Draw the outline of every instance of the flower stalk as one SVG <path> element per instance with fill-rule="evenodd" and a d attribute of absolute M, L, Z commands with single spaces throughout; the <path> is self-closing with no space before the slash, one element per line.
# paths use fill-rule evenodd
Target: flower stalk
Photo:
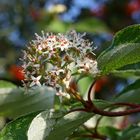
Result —
<path fill-rule="evenodd" d="M 140 105 L 138 104 L 128 103 L 124 102 L 116 103 L 110 105 L 111 107 L 120 106 L 126 106 L 131 108 L 132 109 L 121 111 L 116 112 L 106 111 L 96 107 L 96 105 L 92 102 L 91 95 L 92 88 L 96 82 L 94 81 L 91 85 L 89 89 L 88 95 L 88 99 L 86 102 L 85 100 L 83 101 L 84 109 L 80 108 L 79 110 L 80 112 L 80 110 L 83 111 L 93 113 L 104 116 L 113 117 L 123 116 L 128 115 L 135 113 L 136 113 L 140 112 Z M 76 111 L 78 111 L 78 110 L 79 109 L 75 110 Z"/>

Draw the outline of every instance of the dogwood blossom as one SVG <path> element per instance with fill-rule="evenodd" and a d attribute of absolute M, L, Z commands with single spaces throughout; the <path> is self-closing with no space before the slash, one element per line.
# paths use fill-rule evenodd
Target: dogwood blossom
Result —
<path fill-rule="evenodd" d="M 73 81 L 73 74 L 76 73 L 83 74 L 81 73 L 85 73 L 95 76 L 98 71 L 97 65 L 97 61 L 95 59 L 95 55 L 93 52 L 93 44 L 88 41 L 89 40 L 84 39 L 85 35 L 86 34 L 80 34 L 73 30 L 65 34 L 60 34 L 46 33 L 42 32 L 42 37 L 35 33 L 35 38 L 36 39 L 31 42 L 30 43 L 25 51 L 23 51 L 23 58 L 22 58 L 25 77 L 24 83 L 28 87 L 45 85 L 54 87 L 57 91 L 57 95 L 65 95 L 67 94 L 65 89 L 70 87 L 69 86 L 72 79 Z"/>
<path fill-rule="evenodd" d="M 30 87 L 35 86 L 33 85 L 41 86 L 40 80 L 41 78 L 41 76 L 35 77 L 31 75 L 32 83 L 31 81 Z"/>

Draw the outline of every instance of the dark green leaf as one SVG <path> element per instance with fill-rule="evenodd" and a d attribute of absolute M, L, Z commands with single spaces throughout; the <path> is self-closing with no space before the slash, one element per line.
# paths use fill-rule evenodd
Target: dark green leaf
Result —
<path fill-rule="evenodd" d="M 138 126 L 130 126 L 130 127 L 123 131 L 122 134 L 118 139 L 119 140 L 140 140 L 140 132 L 139 134 L 140 130 L 140 127 Z"/>
<path fill-rule="evenodd" d="M 105 136 L 106 136 L 112 140 L 117 140 L 119 135 L 119 130 L 115 128 L 108 126 L 104 126 L 106 127 L 99 127 L 98 129 L 99 133 Z"/>
<path fill-rule="evenodd" d="M 135 90 L 140 88 L 140 79 L 139 79 L 137 80 L 133 83 L 129 85 L 125 88 L 124 89 L 120 94 L 119 92 L 119 96 L 122 94 L 126 94 L 124 93 L 128 94 L 126 93 L 132 90 Z"/>
<path fill-rule="evenodd" d="M 140 24 L 136 24 L 138 25 L 132 25 L 125 28 L 116 33 L 113 41 L 112 46 L 116 47 L 122 44 L 135 43 L 140 43 Z"/>
<path fill-rule="evenodd" d="M 24 116 L 11 122 L 4 127 L 0 133 L 0 140 L 27 140 L 27 135 L 26 135 L 29 125 L 34 117 L 38 114 L 36 113 L 34 113 L 27 116 Z"/>
<path fill-rule="evenodd" d="M 17 117 L 21 115 L 27 114 L 28 113 L 37 111 L 42 110 L 49 109 L 53 107 L 53 104 L 55 92 L 52 88 L 42 87 L 40 88 L 36 88 L 32 90 L 31 90 L 27 93 L 22 89 L 15 89 L 8 93 L 1 93 L 0 96 L 0 116 L 13 117 Z"/>
<path fill-rule="evenodd" d="M 45 111 L 39 114 L 35 117 L 30 125 L 30 127 L 29 127 L 27 135 L 28 135 L 28 140 L 44 140 L 47 135 L 49 135 L 49 134 L 52 130 L 58 119 L 63 116 L 62 113 L 56 112 L 54 112 L 50 110 L 46 111 Z"/>
<path fill-rule="evenodd" d="M 140 93 L 139 95 L 140 87 L 140 80 L 136 80 L 135 82 L 129 85 L 125 88 L 124 89 L 123 91 L 118 94 L 118 95 L 114 97 L 113 101 L 120 102 L 129 102 L 136 103 L 140 103 Z"/>
<path fill-rule="evenodd" d="M 85 122 L 94 115 L 94 114 L 82 112 L 72 112 L 68 114 L 64 115 L 61 114 L 63 113 L 57 113 L 49 111 L 46 111 L 39 114 L 39 115 L 35 117 L 30 126 L 28 132 L 28 140 L 32 140 L 32 139 L 36 140 L 41 139 L 53 140 L 56 138 L 60 140 L 64 140 L 64 139 L 72 134 L 75 130 L 77 128 L 82 124 Z M 102 109 L 104 109 L 110 105 L 111 105 L 111 102 L 106 101 L 102 100 L 94 100 L 94 104 L 98 107 Z M 79 108 L 79 106 L 76 107 Z M 36 127 L 37 126 L 39 127 Z"/>
<path fill-rule="evenodd" d="M 106 50 L 99 56 L 97 60 L 98 62 L 98 66 L 100 70 L 104 73 L 108 73 L 116 69 L 118 69 L 124 66 L 129 64 L 133 64 L 139 62 L 140 62 L 140 54 L 139 56 L 140 48 L 140 25 L 132 25 L 134 26 L 130 26 L 122 30 L 117 33 L 116 34 L 114 38 L 113 42 L 110 48 Z"/>
<path fill-rule="evenodd" d="M 76 128 L 77 128 L 82 124 L 85 122 L 95 114 L 86 113 L 82 112 L 73 112 L 71 113 L 70 113 L 64 116 L 64 117 L 57 121 L 56 125 L 54 126 L 53 131 L 51 131 L 48 137 L 46 137 L 47 140 L 51 140 L 55 139 L 55 137 L 56 135 L 58 139 L 64 140 L 64 138 L 68 136 L 74 132 Z M 109 106 L 110 104 L 111 103 L 106 101 L 100 100 L 95 100 L 94 102 L 96 106 L 103 109 Z"/>
<path fill-rule="evenodd" d="M 137 89 L 128 91 L 124 93 L 119 96 L 115 97 L 112 101 L 117 102 L 125 102 L 136 103 L 140 103 L 140 88 Z"/>
<path fill-rule="evenodd" d="M 107 73 L 119 68 L 120 68 L 126 65 L 135 63 L 140 62 L 140 44 L 138 43 L 133 44 L 135 43 L 131 44 L 133 43 L 129 44 L 122 44 L 114 48 L 107 52 L 103 55 L 97 59 L 98 63 L 98 65 L 99 69 L 103 71 L 105 73 Z"/>
<path fill-rule="evenodd" d="M 66 115 L 60 117 L 60 115 L 56 115 L 54 112 L 54 114 L 47 111 L 38 115 L 32 122 L 29 129 L 28 134 L 28 140 L 33 140 L 31 139 L 37 140 L 41 139 L 52 140 L 56 139 L 61 140 L 63 140 L 74 132 L 76 128 L 77 128 L 91 117 L 94 115 L 92 114 L 81 112 L 73 112 Z M 37 126 L 39 127 L 36 127 Z"/>
<path fill-rule="evenodd" d="M 101 108 L 99 109 L 104 109 L 112 104 L 113 102 L 108 101 L 99 99 L 94 99 L 93 103 L 97 106 L 95 107 Z"/>
<path fill-rule="evenodd" d="M 66 115 L 58 121 L 54 128 L 53 129 L 46 138 L 48 140 L 54 140 L 56 138 L 62 140 L 63 140 L 67 137 L 72 134 L 73 131 L 76 131 L 74 130 L 86 121 L 93 116 L 93 114 L 81 112 L 73 112 L 71 113 L 70 113 Z"/>
<path fill-rule="evenodd" d="M 132 77 L 135 78 L 140 77 L 140 70 L 136 69 L 137 70 L 131 69 L 129 70 L 115 70 L 112 72 L 110 73 L 116 76 L 121 77 L 127 78 L 130 77 L 128 78 Z"/>

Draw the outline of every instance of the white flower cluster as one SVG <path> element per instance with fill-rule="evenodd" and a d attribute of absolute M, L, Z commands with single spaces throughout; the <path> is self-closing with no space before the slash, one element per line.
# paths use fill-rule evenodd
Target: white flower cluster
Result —
<path fill-rule="evenodd" d="M 83 38 L 86 34 L 79 34 L 74 31 L 71 31 L 65 34 L 42 33 L 42 37 L 36 34 L 36 39 L 32 41 L 24 52 L 24 55 L 22 59 L 25 76 L 24 84 L 28 87 L 45 85 L 54 87 L 60 93 L 64 93 L 66 88 L 68 88 L 71 80 L 72 80 L 72 75 L 75 73 L 84 74 L 82 73 L 90 74 L 94 75 L 98 71 L 97 66 L 97 62 L 94 58 L 94 53 L 92 53 L 92 43 L 91 43 L 87 40 Z"/>

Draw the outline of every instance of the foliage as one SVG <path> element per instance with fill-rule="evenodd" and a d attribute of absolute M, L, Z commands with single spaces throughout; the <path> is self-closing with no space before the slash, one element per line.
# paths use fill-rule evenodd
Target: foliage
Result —
<path fill-rule="evenodd" d="M 4 127 L 0 133 L 0 140 L 27 140 L 53 140 L 57 138 L 59 140 L 72 139 L 74 140 L 79 138 L 84 140 L 84 137 L 91 139 L 95 138 L 104 140 L 109 137 L 112 140 L 136 140 L 140 139 L 139 131 L 140 129 L 138 124 L 139 119 L 135 125 L 131 125 L 123 130 L 120 130 L 111 125 L 109 126 L 100 125 L 102 119 L 106 116 L 109 116 L 113 118 L 107 118 L 113 121 L 115 116 L 123 116 L 139 112 L 140 110 L 140 97 L 139 93 L 140 91 L 139 72 L 139 68 L 135 69 L 134 64 L 140 62 L 140 44 L 139 40 L 140 32 L 140 25 L 133 25 L 119 31 L 119 32 L 115 34 L 114 38 L 110 47 L 109 47 L 98 56 L 97 61 L 99 71 L 92 76 L 87 74 L 79 76 L 74 75 L 77 82 L 70 83 L 70 88 L 66 89 L 72 98 L 68 98 L 55 96 L 57 90 L 46 86 L 37 87 L 37 86 L 27 89 L 22 87 L 18 87 L 11 83 L 1 80 L 0 83 L 0 115 L 3 116 L 12 118 L 13 120 Z M 101 77 L 108 74 L 117 75 L 127 78 L 132 77 L 137 79 L 135 82 L 129 85 L 122 91 L 113 97 L 112 97 L 110 101 L 102 100 L 98 100 L 91 98 L 92 87 L 96 81 Z M 85 122 L 91 118 L 95 120 L 95 126 L 89 127 Z M 131 69 L 129 69 L 125 66 L 131 64 Z M 122 111 L 114 111 L 121 107 Z M 79 86 L 79 91 L 75 91 L 77 90 L 75 86 Z M 87 96 L 87 100 L 84 99 L 83 96 Z M 89 123 L 93 123 L 91 119 Z"/>

